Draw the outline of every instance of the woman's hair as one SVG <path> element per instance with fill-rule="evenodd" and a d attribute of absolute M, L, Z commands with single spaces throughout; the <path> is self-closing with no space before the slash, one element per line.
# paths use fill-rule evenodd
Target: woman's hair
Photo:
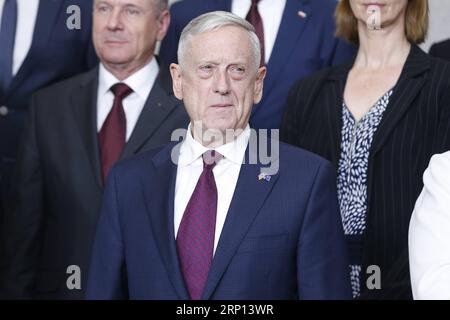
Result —
<path fill-rule="evenodd" d="M 428 30 L 429 14 L 428 0 L 408 0 L 405 18 L 405 29 L 406 37 L 409 42 L 419 44 L 424 41 Z M 350 6 L 349 0 L 340 0 L 335 11 L 336 27 L 336 36 L 341 37 L 354 44 L 359 45 L 359 39 L 357 27 L 357 20 Z"/>

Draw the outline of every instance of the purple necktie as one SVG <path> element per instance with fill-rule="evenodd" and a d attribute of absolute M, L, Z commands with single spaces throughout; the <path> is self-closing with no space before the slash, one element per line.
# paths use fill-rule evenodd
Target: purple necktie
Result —
<path fill-rule="evenodd" d="M 215 231 L 217 204 L 217 190 L 213 172 L 213 168 L 222 157 L 218 152 L 211 150 L 203 154 L 203 170 L 200 176 L 193 193 L 188 203 L 181 221 L 179 228 L 176 242 L 181 269 L 184 277 L 185 283 L 189 292 L 191 299 L 196 300 L 201 299 L 213 256 Z"/>
<path fill-rule="evenodd" d="M 250 9 L 248 13 L 247 12 L 246 20 L 251 23 L 254 27 L 255 28 L 255 32 L 260 42 L 261 54 L 261 59 L 260 64 L 262 67 L 265 63 L 265 54 L 264 37 L 264 33 L 263 22 L 257 6 L 260 0 L 252 0 Z"/>
<path fill-rule="evenodd" d="M 99 140 L 101 152 L 102 174 L 103 182 L 105 182 L 109 171 L 113 164 L 118 160 L 125 145 L 126 137 L 126 117 L 124 112 L 122 103 L 123 99 L 134 91 L 124 83 L 117 83 L 110 88 L 115 97 L 114 98 L 113 106 L 106 119 L 99 133 Z"/>

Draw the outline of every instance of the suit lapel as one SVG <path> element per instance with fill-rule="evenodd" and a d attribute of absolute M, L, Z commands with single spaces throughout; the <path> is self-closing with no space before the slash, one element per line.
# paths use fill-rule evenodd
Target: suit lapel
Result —
<path fill-rule="evenodd" d="M 40 47 L 46 48 L 45 47 L 52 31 L 53 31 L 55 22 L 61 7 L 63 1 L 50 1 L 47 0 L 39 2 L 38 12 L 35 25 L 31 47 L 22 65 L 19 69 L 18 72 L 14 78 L 10 88 L 8 91 L 11 95 L 15 89 L 30 73 L 39 62 L 34 60 L 34 59 L 40 55 L 34 53 L 34 51 L 41 51 Z"/>
<path fill-rule="evenodd" d="M 258 177 L 264 165 L 258 164 L 250 164 L 248 159 L 257 159 L 257 150 L 247 147 L 245 164 L 242 164 L 238 180 L 230 206 L 210 270 L 203 294 L 202 299 L 210 299 L 238 248 L 248 231 L 252 223 L 256 217 L 265 200 L 270 193 L 278 178 L 278 174 L 272 175 L 270 181 L 263 180 L 259 180 Z M 256 139 L 251 138 L 250 141 L 256 141 Z"/>
<path fill-rule="evenodd" d="M 325 105 L 326 107 L 324 111 L 326 115 L 326 123 L 328 127 L 327 131 L 328 135 L 327 140 L 330 141 L 330 159 L 337 169 L 340 156 L 341 142 L 342 114 L 342 107 L 344 99 L 344 92 L 348 74 L 353 64 L 353 63 L 337 67 L 333 70 L 328 79 L 334 81 L 330 87 L 330 94 L 325 97 Z"/>
<path fill-rule="evenodd" d="M 420 48 L 415 45 L 412 45 L 410 53 L 406 61 L 397 85 L 394 87 L 394 91 L 386 111 L 374 137 L 371 155 L 375 155 L 382 147 L 391 133 L 407 111 L 425 83 L 427 78 L 423 74 L 426 70 L 430 69 L 430 63 L 428 57 Z"/>
<path fill-rule="evenodd" d="M 267 64 L 267 75 L 265 81 L 264 91 L 269 92 L 276 83 L 276 79 L 281 75 L 281 71 L 285 65 L 296 45 L 301 42 L 298 39 L 302 34 L 311 14 L 309 3 L 307 0 L 287 0 L 286 3 L 278 33 L 276 39 L 270 58 Z M 299 17 L 298 12 L 303 11 L 308 16 L 305 18 Z M 257 107 L 252 109 L 256 111 Z"/>
<path fill-rule="evenodd" d="M 130 137 L 120 158 L 125 158 L 137 152 L 164 122 L 164 121 L 176 107 L 184 108 L 181 104 L 175 97 L 169 95 L 165 89 L 162 88 L 165 86 L 159 76 L 155 82 L 134 129 Z"/>
<path fill-rule="evenodd" d="M 74 118 L 79 128 L 79 132 L 87 152 L 87 156 L 90 162 L 93 172 L 94 177 L 100 187 L 102 185 L 100 155 L 97 133 L 97 125 L 96 121 L 97 117 L 97 98 L 98 76 L 98 68 L 97 68 L 87 73 L 81 81 L 77 90 L 73 92 L 69 98 L 72 105 L 75 116 Z"/>
<path fill-rule="evenodd" d="M 172 149 L 176 144 L 172 143 L 167 146 L 152 159 L 158 175 L 158 181 L 152 180 L 151 178 L 143 179 L 143 183 L 144 197 L 146 201 L 147 210 L 150 217 L 151 226 L 155 239 L 158 248 L 170 279 L 180 299 L 186 300 L 190 298 L 186 289 L 181 271 L 179 265 L 174 232 L 174 204 L 177 167 L 171 160 L 171 155 Z M 156 192 L 156 190 L 167 190 L 167 192 Z"/>

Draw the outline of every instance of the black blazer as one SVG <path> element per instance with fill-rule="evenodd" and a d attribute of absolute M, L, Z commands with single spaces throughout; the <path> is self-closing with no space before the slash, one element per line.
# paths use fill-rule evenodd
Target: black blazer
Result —
<path fill-rule="evenodd" d="M 429 54 L 434 57 L 440 58 L 445 60 L 450 61 L 450 39 L 437 43 L 433 44 L 430 49 Z"/>
<path fill-rule="evenodd" d="M 422 175 L 432 155 L 450 150 L 450 64 L 444 61 L 431 58 L 418 47 L 413 45 L 382 120 L 374 137 L 369 158 L 368 185 L 367 193 L 368 199 L 366 229 L 363 247 L 363 260 L 361 286 L 361 298 L 404 299 L 412 298 L 410 283 L 408 257 L 408 226 L 415 202 L 422 188 Z M 284 141 L 311 151 L 330 160 L 337 168 L 340 154 L 343 94 L 347 76 L 353 64 L 349 64 L 325 70 L 297 83 L 292 88 L 287 101 L 287 107 L 283 122 L 281 136 Z M 369 265 L 378 265 L 381 270 L 381 290 L 367 290 L 365 285 L 367 276 L 366 271 Z"/>
<path fill-rule="evenodd" d="M 2 242 L 4 249 L 0 261 L 3 273 L 0 285 L 2 296 L 8 298 L 49 298 L 56 299 L 83 298 L 93 241 L 102 198 L 101 167 L 96 122 L 97 106 L 98 68 L 89 72 L 59 83 L 41 91 L 33 96 L 23 142 L 20 149 L 12 190 L 5 215 L 5 230 Z M 160 74 L 152 89 L 132 134 L 120 158 L 128 158 L 137 153 L 159 147 L 169 142 L 174 129 L 187 127 L 188 117 L 181 102 L 171 94 L 171 82 Z M 66 281 L 69 276 L 66 272 L 69 265 L 78 265 L 81 270 L 81 290 L 67 290 Z"/>

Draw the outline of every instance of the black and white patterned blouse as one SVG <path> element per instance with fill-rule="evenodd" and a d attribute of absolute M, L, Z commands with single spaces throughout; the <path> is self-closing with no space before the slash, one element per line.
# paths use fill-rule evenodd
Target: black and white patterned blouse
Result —
<path fill-rule="evenodd" d="M 350 271 L 353 296 L 356 297 L 360 295 L 360 282 L 361 264 L 360 259 L 355 259 L 351 257 L 360 257 L 362 254 L 362 239 L 365 229 L 367 202 L 367 176 L 369 153 L 373 138 L 379 124 L 388 105 L 393 90 L 391 89 L 379 99 L 371 109 L 357 123 L 345 103 L 343 103 L 341 153 L 338 168 L 337 186 L 340 209 L 344 230 L 350 249 Z"/>

